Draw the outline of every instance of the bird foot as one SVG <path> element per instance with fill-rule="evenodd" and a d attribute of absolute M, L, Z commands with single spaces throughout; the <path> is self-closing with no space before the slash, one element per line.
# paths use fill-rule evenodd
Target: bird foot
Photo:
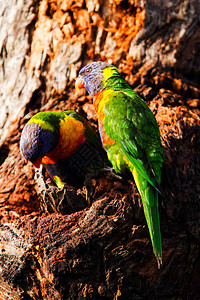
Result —
<path fill-rule="evenodd" d="M 100 171 L 100 173 L 104 173 L 104 172 L 109 174 L 114 178 L 120 181 L 124 180 L 123 179 L 122 177 L 116 174 L 114 168 L 112 167 L 104 167 L 106 168 L 102 168 Z"/>

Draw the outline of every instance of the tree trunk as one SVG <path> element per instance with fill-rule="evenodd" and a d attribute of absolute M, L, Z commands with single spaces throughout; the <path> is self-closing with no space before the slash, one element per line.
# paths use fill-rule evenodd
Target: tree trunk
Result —
<path fill-rule="evenodd" d="M 142 1 L 54 0 L 28 1 L 16 0 L 5 1 L 1 0 L 0 19 L 0 46 L 1 54 L 0 77 L 1 102 L 0 121 L 0 149 L 1 153 L 0 166 L 0 299 L 7 299 L 196 299 L 200 298 L 199 272 L 200 266 L 200 189 L 199 185 L 200 179 L 199 143 L 200 135 L 200 91 L 199 87 L 200 69 L 200 29 L 199 22 L 200 6 L 198 0 L 174 1 Z M 75 109 L 88 118 L 92 126 L 97 130 L 97 120 L 92 103 L 92 98 L 84 92 L 78 93 L 73 86 L 80 67 L 94 60 L 108 61 L 117 66 L 124 77 L 129 83 L 145 100 L 155 115 L 159 125 L 165 154 L 166 166 L 174 196 L 160 197 L 159 207 L 163 250 L 163 266 L 158 270 L 138 193 L 131 175 L 125 175 L 120 180 L 108 174 L 102 174 L 91 181 L 90 203 L 81 202 L 84 197 L 84 190 L 67 194 L 74 208 L 53 213 L 41 210 L 38 181 L 34 179 L 34 167 L 22 158 L 19 149 L 20 132 L 30 117 L 38 111 Z"/>

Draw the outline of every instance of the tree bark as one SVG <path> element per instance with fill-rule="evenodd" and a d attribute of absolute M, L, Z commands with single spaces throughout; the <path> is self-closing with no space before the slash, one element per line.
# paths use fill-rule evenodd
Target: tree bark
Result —
<path fill-rule="evenodd" d="M 0 166 L 0 299 L 182 299 L 196 299 L 200 297 L 199 277 L 200 255 L 199 251 L 200 237 L 200 172 L 199 149 L 200 127 L 200 91 L 199 87 L 200 67 L 200 29 L 199 22 L 200 6 L 198 0 L 174 1 L 161 3 L 155 0 L 147 1 L 108 1 L 88 0 L 84 1 L 54 0 L 28 1 L 18 0 L 1 1 L 0 18 L 0 47 L 1 53 L 0 76 L 1 102 L 0 121 L 0 149 L 1 153 Z M 97 120 L 92 103 L 92 98 L 84 92 L 78 93 L 73 86 L 80 67 L 93 60 L 108 61 L 117 66 L 122 74 L 129 83 L 145 100 L 155 115 L 159 125 L 165 154 L 167 172 L 170 178 L 173 196 L 160 197 L 159 205 L 163 252 L 163 266 L 158 270 L 153 252 L 138 192 L 130 175 L 124 175 L 122 179 L 118 179 L 108 174 L 102 174 L 91 181 L 90 203 L 85 203 L 83 208 L 80 204 L 84 190 L 69 194 L 70 200 L 73 205 L 73 213 L 69 210 L 64 213 L 48 213 L 41 210 L 38 184 L 34 177 L 34 167 L 22 158 L 19 148 L 21 130 L 32 115 L 39 111 L 73 109 L 77 110 L 88 118 L 92 126 L 97 130 Z"/>

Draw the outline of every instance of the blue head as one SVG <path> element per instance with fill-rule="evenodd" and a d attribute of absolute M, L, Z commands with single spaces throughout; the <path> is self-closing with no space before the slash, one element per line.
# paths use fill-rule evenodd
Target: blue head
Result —
<path fill-rule="evenodd" d="M 41 162 L 41 159 L 57 146 L 59 139 L 59 134 L 50 130 L 46 129 L 42 129 L 39 125 L 33 122 L 31 123 L 26 124 L 22 132 L 20 142 L 20 151 L 24 158 L 30 161 L 37 167 L 39 167 Z"/>
<path fill-rule="evenodd" d="M 95 62 L 93 62 L 85 66 L 80 70 L 79 75 L 76 81 L 75 85 L 77 89 L 82 88 L 86 88 L 87 91 L 93 96 L 98 92 L 102 91 L 103 89 L 103 79 L 104 75 L 103 70 L 106 68 L 111 66 L 110 64 L 105 62 L 99 61 Z"/>

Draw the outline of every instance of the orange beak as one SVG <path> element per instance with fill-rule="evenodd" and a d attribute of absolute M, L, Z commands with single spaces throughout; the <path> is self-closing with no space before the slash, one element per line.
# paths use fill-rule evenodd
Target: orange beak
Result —
<path fill-rule="evenodd" d="M 39 169 L 42 161 L 42 158 L 38 158 L 35 162 L 32 162 L 32 163 L 35 167 Z"/>
<path fill-rule="evenodd" d="M 78 90 L 85 87 L 84 84 L 82 77 L 78 77 L 76 80 L 75 84 L 75 88 Z"/>

